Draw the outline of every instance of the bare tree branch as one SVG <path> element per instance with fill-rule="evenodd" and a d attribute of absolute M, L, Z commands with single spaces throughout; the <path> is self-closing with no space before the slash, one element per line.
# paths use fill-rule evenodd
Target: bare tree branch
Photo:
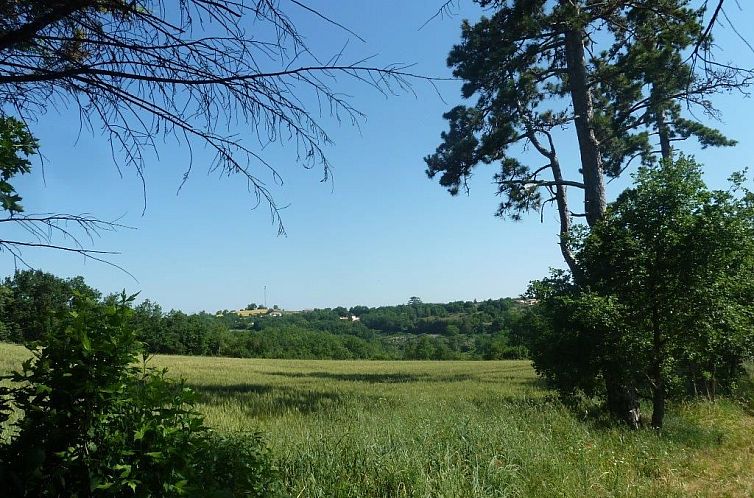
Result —
<path fill-rule="evenodd" d="M 23 240 L 11 240 L 0 237 L 0 249 L 8 252 L 25 266 L 32 268 L 23 257 L 23 248 L 49 249 L 78 254 L 87 259 L 102 263 L 122 271 L 138 282 L 134 276 L 121 266 L 112 262 L 104 257 L 121 254 L 119 252 L 90 249 L 85 248 L 80 240 L 81 234 L 89 240 L 90 244 L 94 244 L 94 238 L 99 236 L 102 232 L 133 228 L 115 221 L 105 221 L 88 214 L 77 215 L 50 213 L 41 213 L 37 214 L 17 214 L 4 218 L 0 218 L 0 224 L 14 225 L 20 227 L 32 237 L 33 241 Z M 70 244 L 65 245 L 53 242 L 59 239 L 70 241 Z"/>
<path fill-rule="evenodd" d="M 453 5 L 457 5 L 458 0 L 447 0 L 438 8 L 436 12 L 423 23 L 417 30 L 420 31 L 431 22 L 438 17 L 442 17 L 451 13 Z"/>
<path fill-rule="evenodd" d="M 705 28 L 703 33 L 696 43 L 692 52 L 692 57 L 696 57 L 698 55 L 699 51 L 703 44 L 709 41 L 710 34 L 716 23 L 723 6 L 725 0 L 718 0 L 717 5 L 710 20 Z M 706 7 L 706 1 L 705 4 Z"/>
<path fill-rule="evenodd" d="M 408 90 L 413 80 L 435 81 L 409 71 L 409 64 L 374 65 L 368 58 L 345 63 L 342 51 L 323 61 L 310 50 L 294 22 L 275 0 L 135 0 L 31 0 L 11 3 L 0 24 L 0 106 L 30 124 L 51 109 L 77 108 L 83 126 L 92 131 L 100 128 L 109 139 L 117 167 L 132 166 L 142 181 L 149 154 L 159 150 L 158 140 L 172 137 L 188 147 L 189 163 L 182 178 L 186 181 L 192 171 L 193 149 L 206 145 L 216 154 L 207 171 L 244 178 L 257 204 L 266 204 L 280 234 L 286 233 L 278 209 L 264 175 L 280 186 L 283 181 L 277 166 L 264 159 L 260 151 L 271 142 L 286 141 L 293 144 L 297 161 L 306 168 L 320 167 L 325 180 L 332 173 L 325 149 L 333 142 L 320 120 L 330 116 L 334 121 L 357 125 L 364 117 L 335 86 L 346 77 L 389 95 Z M 336 20 L 299 0 L 290 0 L 292 4 L 357 38 L 361 38 Z"/>

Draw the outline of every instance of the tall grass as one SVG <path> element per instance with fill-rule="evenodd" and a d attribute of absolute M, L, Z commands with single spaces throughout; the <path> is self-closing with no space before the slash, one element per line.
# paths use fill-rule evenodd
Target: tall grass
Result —
<path fill-rule="evenodd" d="M 260 429 L 266 432 L 292 497 L 361 497 L 636 496 L 754 496 L 754 418 L 744 405 L 728 400 L 673 404 L 664 430 L 660 435 L 649 430 L 627 431 L 563 407 L 539 384 L 528 362 L 376 362 L 261 360 L 158 356 L 152 360 L 155 365 L 168 367 L 172 375 L 184 377 L 201 395 L 200 407 L 211 427 L 228 432 Z M 24 351 L 10 346 L 0 346 L 0 370 L 20 363 Z"/>

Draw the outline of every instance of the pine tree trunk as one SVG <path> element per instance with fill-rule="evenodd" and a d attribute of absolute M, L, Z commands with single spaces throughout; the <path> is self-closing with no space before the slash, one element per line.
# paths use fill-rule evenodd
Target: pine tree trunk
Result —
<path fill-rule="evenodd" d="M 664 383 L 662 379 L 661 373 L 658 372 L 655 376 L 654 382 L 655 384 L 653 391 L 653 408 L 651 424 L 654 429 L 662 429 L 665 412 L 665 394 Z"/>
<path fill-rule="evenodd" d="M 575 116 L 574 121 L 579 145 L 581 161 L 581 171 L 585 188 L 585 211 L 587 223 L 592 226 L 602 218 L 606 209 L 606 199 L 602 160 L 598 142 L 593 129 L 593 103 L 592 96 L 588 83 L 583 41 L 584 31 L 580 29 L 569 29 L 565 35 L 565 42 L 566 62 L 569 80 L 570 93 Z"/>
<path fill-rule="evenodd" d="M 574 120 L 580 152 L 582 174 L 584 186 L 584 200 L 586 220 L 589 226 L 593 226 L 603 218 L 607 206 L 601 153 L 593 126 L 594 116 L 592 95 L 589 87 L 583 41 L 584 37 L 583 29 L 575 28 L 565 32 L 565 50 L 570 94 L 575 116 Z M 638 402 L 634 390 L 606 372 L 605 379 L 607 394 L 607 408 L 618 419 L 624 421 L 633 427 L 638 427 L 638 421 L 640 416 Z M 616 372 L 623 370 L 618 364 Z"/>
<path fill-rule="evenodd" d="M 672 160 L 672 149 L 670 141 L 670 131 L 665 119 L 664 111 L 661 110 L 655 113 L 656 115 L 657 126 L 661 149 L 661 155 L 663 160 Z"/>
<path fill-rule="evenodd" d="M 561 183 L 563 179 L 561 168 L 559 162 L 553 153 L 550 159 L 553 176 L 555 181 L 558 182 L 555 188 L 555 197 L 560 221 L 559 244 L 562 254 L 574 278 L 578 278 L 579 270 L 575 257 L 571 250 L 569 242 L 571 227 L 571 217 L 567 202 L 566 187 Z"/>
<path fill-rule="evenodd" d="M 651 374 L 653 386 L 653 408 L 651 424 L 654 429 L 662 429 L 665 412 L 665 389 L 662 371 L 662 361 L 663 357 L 662 350 L 662 337 L 659 320 L 659 312 L 655 306 L 652 311 L 652 326 L 653 330 L 652 349 L 652 361 Z"/>

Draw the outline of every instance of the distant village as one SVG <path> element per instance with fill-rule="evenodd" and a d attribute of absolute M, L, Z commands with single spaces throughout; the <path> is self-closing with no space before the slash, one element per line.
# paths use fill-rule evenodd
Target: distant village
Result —
<path fill-rule="evenodd" d="M 263 307 L 256 307 L 255 305 L 251 305 L 244 309 L 228 311 L 218 311 L 215 315 L 223 315 L 229 313 L 235 314 L 243 318 L 252 317 L 268 316 L 271 317 L 279 317 L 284 314 L 299 313 L 296 311 L 286 311 L 275 306 L 271 308 Z"/>
<path fill-rule="evenodd" d="M 255 304 L 249 304 L 246 308 L 238 310 L 222 310 L 216 312 L 216 316 L 220 316 L 228 314 L 234 314 L 242 318 L 265 317 L 280 317 L 285 315 L 295 314 L 314 310 L 310 309 L 298 310 L 285 310 L 276 305 L 271 307 L 263 306 L 258 306 Z M 513 299 L 518 304 L 526 306 L 531 306 L 538 303 L 538 299 L 524 298 Z M 338 318 L 344 321 L 359 322 L 361 317 L 349 313 Z"/>
<path fill-rule="evenodd" d="M 248 305 L 245 309 L 235 310 L 228 310 L 218 311 L 215 315 L 220 316 L 227 314 L 234 314 L 242 318 L 261 317 L 280 317 L 286 314 L 295 314 L 313 310 L 304 310 L 300 311 L 286 310 L 280 308 L 276 305 L 271 308 L 262 306 L 258 307 L 255 305 Z M 349 313 L 348 315 L 339 317 L 339 319 L 354 322 L 360 321 L 360 317 Z"/>

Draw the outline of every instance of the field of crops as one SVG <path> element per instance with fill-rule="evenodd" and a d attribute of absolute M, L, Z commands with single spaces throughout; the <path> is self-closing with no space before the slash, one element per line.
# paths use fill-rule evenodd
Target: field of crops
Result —
<path fill-rule="evenodd" d="M 562 407 L 540 385 L 527 361 L 478 362 L 377 362 L 262 360 L 162 356 L 150 360 L 156 366 L 167 366 L 172 375 L 183 377 L 201 395 L 200 407 L 209 425 L 221 431 L 263 431 L 266 435 L 292 497 L 349 497 L 636 496 L 754 496 L 754 415 L 745 406 L 729 401 L 672 405 L 664 432 L 658 435 L 649 430 L 631 432 L 606 425 L 590 417 Z M 18 365 L 26 352 L 16 346 L 0 345 L 0 372 Z"/>

